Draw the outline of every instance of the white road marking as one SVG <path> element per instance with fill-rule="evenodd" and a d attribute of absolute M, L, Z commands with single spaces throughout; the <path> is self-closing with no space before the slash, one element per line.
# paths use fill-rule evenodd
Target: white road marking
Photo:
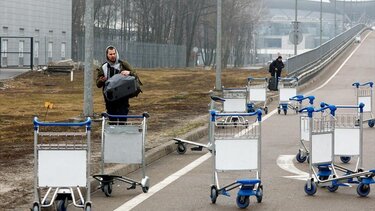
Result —
<path fill-rule="evenodd" d="M 211 153 L 209 152 L 202 156 L 197 159 L 183 168 L 164 179 L 164 180 L 153 186 L 149 189 L 148 193 L 140 194 L 133 198 L 116 209 L 114 210 L 117 211 L 126 211 L 130 210 L 150 197 L 167 186 L 198 166 L 204 162 L 211 157 Z"/>
<path fill-rule="evenodd" d="M 306 181 L 309 178 L 309 174 L 305 172 L 300 170 L 294 166 L 293 159 L 296 157 L 293 155 L 280 155 L 277 159 L 276 164 L 282 169 L 296 175 L 290 176 L 282 176 L 285 178 L 289 178 Z"/>

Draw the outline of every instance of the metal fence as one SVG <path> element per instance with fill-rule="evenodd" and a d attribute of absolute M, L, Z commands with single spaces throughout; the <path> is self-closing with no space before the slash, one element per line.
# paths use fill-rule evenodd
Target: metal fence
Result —
<path fill-rule="evenodd" d="M 344 44 L 357 35 L 364 29 L 367 27 L 365 24 L 358 24 L 352 28 L 342 33 L 337 36 L 326 42 L 320 46 L 304 53 L 288 58 L 286 64 L 286 68 L 288 75 L 295 74 L 302 72 L 310 66 L 319 61 L 324 59 L 331 54 L 340 48 Z"/>
<path fill-rule="evenodd" d="M 95 38 L 94 43 L 94 60 L 101 62 L 105 62 L 105 50 L 107 46 L 111 45 L 116 47 L 119 53 L 120 59 L 123 59 L 129 62 L 132 66 L 137 67 L 149 68 L 164 67 L 186 67 L 186 46 L 179 45 L 161 44 L 146 43 L 136 42 L 126 42 L 118 40 L 114 40 L 102 39 Z M 81 39 L 78 55 L 81 57 L 77 59 L 83 62 L 84 58 L 84 39 Z"/>

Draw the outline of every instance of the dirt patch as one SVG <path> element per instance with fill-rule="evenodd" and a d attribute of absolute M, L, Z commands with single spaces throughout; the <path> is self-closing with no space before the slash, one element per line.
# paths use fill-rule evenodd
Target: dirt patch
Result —
<path fill-rule="evenodd" d="M 0 91 L 0 141 L 1 145 L 0 152 L 0 210 L 28 210 L 31 206 L 33 199 L 33 180 L 34 176 L 33 169 L 34 162 L 33 149 L 33 131 L 32 120 L 35 115 L 42 121 L 69 121 L 73 119 L 82 118 L 84 77 L 82 72 L 75 72 L 73 82 L 70 81 L 70 77 L 63 74 L 47 75 L 40 72 L 31 71 L 15 79 L 3 82 Z M 211 70 L 191 69 L 139 69 L 138 73 L 144 85 L 143 90 L 139 97 L 131 99 L 131 114 L 139 114 L 147 111 L 150 115 L 148 126 L 147 142 L 146 149 L 150 149 L 168 141 L 172 138 L 204 124 L 204 121 L 191 121 L 207 113 L 209 98 L 209 91 L 215 86 L 215 72 Z M 263 77 L 267 75 L 266 70 L 256 71 L 233 69 L 222 71 L 222 84 L 226 87 L 242 87 L 246 85 L 247 77 Z M 93 126 L 92 141 L 92 161 L 93 165 L 92 172 L 97 174 L 100 157 L 100 122 L 94 122 Z M 94 111 L 97 118 L 104 109 L 104 102 L 101 91 L 94 85 L 93 89 Z M 46 110 L 45 102 L 53 103 L 53 108 Z"/>

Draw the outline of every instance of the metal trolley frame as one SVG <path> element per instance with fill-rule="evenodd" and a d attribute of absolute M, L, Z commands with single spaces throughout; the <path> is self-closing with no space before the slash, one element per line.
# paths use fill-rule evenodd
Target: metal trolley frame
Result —
<path fill-rule="evenodd" d="M 309 152 L 308 146 L 309 138 L 309 132 L 308 117 L 306 113 L 300 112 L 300 119 L 299 117 L 300 125 L 300 140 L 299 138 L 300 147 L 298 152 L 296 155 L 296 160 L 301 163 L 305 162 L 307 160 Z M 314 96 L 308 96 L 304 97 L 303 95 L 299 95 L 292 97 L 290 100 L 298 102 L 298 109 L 299 107 L 298 113 L 302 108 L 304 99 L 305 100 L 309 100 L 310 107 L 311 106 L 313 106 L 315 98 Z"/>
<path fill-rule="evenodd" d="M 361 111 L 360 120 L 362 120 L 362 114 L 364 105 L 362 103 L 358 106 L 337 106 L 324 104 L 325 106 L 317 110 L 312 107 L 303 108 L 308 112 L 309 124 L 310 156 L 309 169 L 309 178 L 304 187 L 305 194 L 314 195 L 317 190 L 317 185 L 322 184 L 328 184 L 327 189 L 331 192 L 335 192 L 339 186 L 349 186 L 348 183 L 359 184 L 357 188 L 357 193 L 362 196 L 366 196 L 370 190 L 369 185 L 375 182 L 373 179 L 375 170 L 365 171 L 357 166 L 354 171 L 338 165 L 334 163 L 335 147 L 343 147 L 341 140 L 335 144 L 336 140 L 335 135 L 335 127 L 336 121 L 335 112 L 337 108 L 355 108 Z M 313 117 L 313 112 L 321 112 L 327 109 L 330 109 L 330 115 L 323 115 L 319 117 Z M 358 152 L 360 157 L 359 162 L 359 166 L 361 166 L 361 156 L 362 150 L 358 148 L 361 148 L 361 143 L 357 143 L 358 149 L 353 149 L 360 152 Z M 348 149 L 348 146 L 345 144 L 344 148 Z M 361 142 L 360 138 L 355 141 Z M 338 174 L 338 172 L 343 172 L 344 174 Z"/>
<path fill-rule="evenodd" d="M 205 148 L 208 148 L 206 149 L 211 150 L 212 143 L 211 145 L 210 139 L 207 144 L 204 144 L 187 140 L 186 140 L 179 138 L 174 138 L 172 139 L 177 142 L 174 143 L 177 144 L 177 149 L 178 154 L 185 154 L 187 150 L 187 146 L 185 145 L 191 145 L 195 146 L 190 149 L 193 151 L 202 151 L 204 147 Z M 226 100 L 225 99 L 215 96 L 210 96 L 211 101 L 210 102 L 209 107 L 210 109 L 208 110 L 213 110 L 214 108 L 215 103 L 222 103 Z M 208 136 L 210 136 L 210 129 L 209 127 Z M 209 119 L 210 121 L 210 116 Z"/>
<path fill-rule="evenodd" d="M 40 122 L 36 116 L 33 121 L 34 127 L 34 182 L 34 194 L 33 211 L 39 211 L 43 208 L 51 207 L 56 202 L 57 206 L 57 210 L 62 211 L 66 209 L 70 200 L 75 207 L 82 208 L 86 211 L 90 211 L 91 207 L 89 173 L 90 175 L 90 165 L 91 143 L 90 139 L 91 129 L 91 121 L 89 117 L 85 122 L 67 123 L 69 122 Z M 51 127 L 58 128 L 71 128 L 74 132 L 69 131 L 57 132 L 57 129 L 49 131 Z M 86 141 L 68 140 L 69 138 L 74 139 L 77 137 L 86 137 Z M 80 188 L 86 188 L 86 197 L 84 198 Z M 64 139 L 62 143 L 53 143 L 57 138 Z M 81 127 L 85 127 L 85 132 L 77 132 Z M 77 203 L 76 196 L 77 192 L 80 202 Z M 46 129 L 46 131 L 40 131 L 41 128 Z"/>
<path fill-rule="evenodd" d="M 248 79 L 248 83 L 247 87 L 248 91 L 248 99 L 247 108 L 248 112 L 254 112 L 257 108 L 262 109 L 267 115 L 268 111 L 268 107 L 266 104 L 267 98 L 267 94 L 266 96 L 267 91 L 268 79 L 266 78 L 253 78 L 249 77 Z M 257 103 L 262 104 L 261 106 L 257 107 L 256 106 Z M 259 83 L 254 83 L 256 82 L 261 82 Z"/>
<path fill-rule="evenodd" d="M 366 105 L 364 109 L 364 115 L 368 116 L 369 115 L 370 117 L 363 120 L 363 124 L 367 122 L 369 127 L 374 127 L 375 123 L 375 119 L 372 111 L 373 105 L 373 87 L 374 83 L 373 82 L 369 82 L 362 84 L 361 84 L 358 82 L 354 83 L 351 85 L 356 87 L 356 96 L 357 104 L 362 103 L 364 103 Z"/>
<path fill-rule="evenodd" d="M 147 119 L 149 116 L 148 112 L 141 115 L 115 115 L 103 114 L 102 121 L 102 146 L 101 169 L 101 174 L 93 175 L 94 178 L 100 182 L 100 188 L 107 197 L 111 196 L 112 190 L 112 186 L 116 180 L 130 184 L 130 186 L 126 189 L 135 189 L 137 185 L 141 186 L 143 192 L 147 194 L 149 187 L 149 178 L 145 172 L 145 143 L 147 131 Z M 123 176 L 105 174 L 104 167 L 104 163 L 133 164 L 141 164 L 142 168 L 142 178 L 140 182 Z M 128 121 L 128 119 L 132 119 L 136 121 Z"/>
<path fill-rule="evenodd" d="M 298 78 L 292 77 L 294 78 L 279 78 L 278 84 L 279 90 L 279 99 L 278 114 L 280 114 L 282 109 L 285 116 L 287 113 L 288 108 L 292 109 L 296 111 L 297 114 L 298 110 L 298 105 L 296 101 L 292 101 L 289 99 L 297 95 L 298 82 Z"/>
<path fill-rule="evenodd" d="M 237 206 L 240 208 L 247 208 L 250 202 L 249 197 L 254 196 L 256 197 L 259 204 L 262 200 L 263 194 L 263 187 L 261 183 L 261 120 L 262 112 L 259 108 L 256 112 L 248 113 L 218 113 L 212 110 L 210 113 L 211 118 L 210 122 L 212 146 L 212 152 L 214 156 L 213 161 L 213 183 L 211 186 L 210 198 L 212 203 L 216 203 L 217 197 L 220 195 L 230 196 L 228 192 L 234 189 L 239 188 L 236 199 Z M 255 179 L 242 179 L 221 187 L 219 183 L 219 172 L 223 172 L 226 171 L 238 171 L 255 172 Z M 221 117 L 232 116 L 236 115 L 244 117 L 257 115 L 257 122 L 249 126 L 232 124 L 227 124 L 222 128 L 215 130 L 218 127 L 223 127 L 216 121 Z"/>
<path fill-rule="evenodd" d="M 240 125 L 248 125 L 248 121 L 242 116 L 238 115 L 235 114 L 238 113 L 247 113 L 248 111 L 247 106 L 247 102 L 248 92 L 247 88 L 223 88 L 223 99 L 224 97 L 222 113 L 231 113 L 234 115 L 229 115 L 223 116 L 223 118 L 220 123 L 222 125 L 230 124 L 234 123 Z"/>

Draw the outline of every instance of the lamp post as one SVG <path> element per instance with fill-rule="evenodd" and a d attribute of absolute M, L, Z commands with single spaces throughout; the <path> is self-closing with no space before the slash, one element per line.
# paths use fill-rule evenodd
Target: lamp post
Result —
<path fill-rule="evenodd" d="M 219 91 L 221 90 L 221 20 L 222 4 L 222 0 L 217 0 L 217 35 L 216 54 L 216 78 L 215 89 Z"/>

